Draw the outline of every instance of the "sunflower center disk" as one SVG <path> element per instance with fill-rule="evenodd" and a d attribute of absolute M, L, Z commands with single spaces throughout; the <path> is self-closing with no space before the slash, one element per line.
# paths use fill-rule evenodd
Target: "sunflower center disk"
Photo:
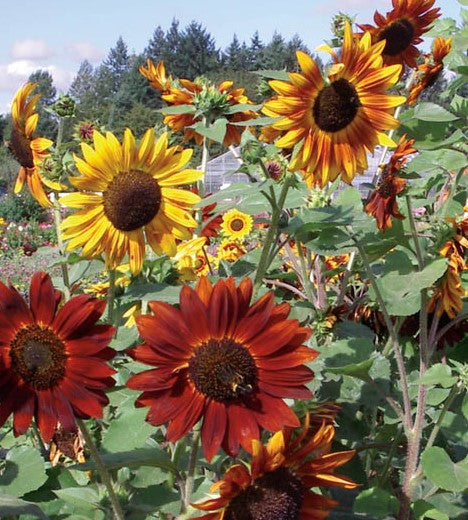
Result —
<path fill-rule="evenodd" d="M 378 193 L 381 197 L 386 198 L 395 195 L 392 182 L 392 174 L 384 172 L 376 188 Z"/>
<path fill-rule="evenodd" d="M 233 219 L 230 225 L 232 230 L 236 232 L 241 231 L 244 227 L 244 222 L 242 219 L 236 218 L 234 219 Z"/>
<path fill-rule="evenodd" d="M 300 478 L 294 475 L 288 468 L 281 467 L 276 470 L 259 477 L 248 487 L 231 500 L 225 513 L 224 520 L 298 520 L 304 497 L 304 487 Z"/>
<path fill-rule="evenodd" d="M 229 401 L 241 398 L 252 393 L 256 380 L 256 368 L 253 358 L 245 347 L 229 338 L 218 339 L 211 339 L 199 347 L 189 363 L 189 375 L 198 391 L 215 400 L 221 402 Z"/>
<path fill-rule="evenodd" d="M 15 157 L 22 167 L 29 168 L 33 168 L 34 166 L 33 154 L 30 145 L 30 140 L 21 132 L 15 127 L 13 127 L 9 144 L 9 148 L 14 157 Z"/>
<path fill-rule="evenodd" d="M 161 202 L 161 190 L 156 180 L 149 173 L 138 171 L 131 171 L 118 174 L 109 184 L 106 190 L 103 194 L 103 199 L 104 211 L 107 217 L 118 230 L 125 231 L 130 231 L 135 230 L 149 223 L 157 214 L 160 208 Z"/>
<path fill-rule="evenodd" d="M 404 18 L 400 18 L 381 31 L 379 35 L 379 41 L 386 39 L 386 43 L 382 54 L 393 56 L 397 55 L 404 51 L 410 44 L 414 35 L 414 28 L 410 21 Z"/>
<path fill-rule="evenodd" d="M 354 119 L 357 113 L 360 103 L 358 95 L 353 85 L 343 78 L 335 81 L 321 90 L 316 99 L 312 109 L 315 122 L 320 129 L 327 132 L 337 132 L 348 126 Z"/>
<path fill-rule="evenodd" d="M 51 329 L 43 328 L 36 324 L 31 324 L 19 330 L 10 344 L 10 354 L 12 367 L 21 378 L 37 390 L 49 389 L 57 385 L 63 378 L 65 374 L 66 362 L 66 355 L 64 345 Z"/>

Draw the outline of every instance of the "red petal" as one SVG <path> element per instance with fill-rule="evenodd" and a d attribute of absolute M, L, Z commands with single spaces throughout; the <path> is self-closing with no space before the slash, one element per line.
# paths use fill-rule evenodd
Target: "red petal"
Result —
<path fill-rule="evenodd" d="M 197 284 L 195 289 L 202 302 L 207 306 L 208 306 L 212 291 L 212 285 L 206 276 L 202 276 Z"/>
<path fill-rule="evenodd" d="M 33 276 L 30 287 L 30 308 L 36 322 L 48 326 L 51 324 L 54 318 L 61 295 L 60 291 L 55 291 L 50 276 L 44 272 L 38 272 Z"/>
<path fill-rule="evenodd" d="M 227 412 L 228 422 L 225 438 L 223 441 L 223 448 L 230 456 L 236 456 L 239 449 L 239 443 L 247 451 L 251 452 L 252 439 L 259 439 L 259 430 L 257 421 L 255 419 L 254 412 L 236 404 L 229 405 Z"/>
<path fill-rule="evenodd" d="M 237 289 L 238 300 L 239 304 L 239 309 L 238 313 L 239 317 L 243 317 L 248 311 L 251 299 L 252 298 L 253 286 L 252 280 L 249 278 L 244 278 L 240 283 Z"/>
<path fill-rule="evenodd" d="M 54 400 L 50 390 L 42 390 L 37 392 L 36 391 L 37 400 L 36 422 L 40 431 L 42 439 L 47 443 L 50 443 L 57 424 L 57 416 L 54 404 Z"/>
<path fill-rule="evenodd" d="M 166 369 L 157 368 L 139 373 L 134 375 L 127 381 L 126 386 L 131 389 L 136 390 L 142 390 L 147 391 L 156 390 L 156 391 L 169 389 L 169 388 L 173 387 L 179 376 L 179 375 L 172 370 L 172 368 Z"/>
<path fill-rule="evenodd" d="M 192 429 L 192 428 L 198 421 L 202 415 L 203 410 L 205 403 L 205 398 L 197 392 L 194 392 L 193 396 L 191 399 L 190 405 L 180 412 L 176 417 L 172 419 L 167 429 L 166 435 L 166 439 L 171 442 L 174 442 L 179 439 Z"/>
<path fill-rule="evenodd" d="M 211 296 L 208 308 L 208 318 L 210 330 L 210 336 L 219 339 L 224 337 L 230 320 L 230 312 L 228 294 L 223 280 L 219 280 L 214 287 Z"/>
<path fill-rule="evenodd" d="M 63 339 L 75 339 L 79 338 L 87 332 L 96 322 L 101 316 L 107 303 L 103 300 L 99 300 L 83 294 L 74 297 L 67 302 L 58 312 L 53 323 L 53 327 L 57 334 Z"/>
<path fill-rule="evenodd" d="M 255 364 L 260 368 L 264 368 L 268 370 L 279 370 L 286 368 L 294 367 L 312 361 L 318 356 L 318 352 L 306 346 L 302 346 L 298 347 L 292 347 L 288 353 L 278 353 L 274 356 L 258 357 Z"/>
<path fill-rule="evenodd" d="M 272 396 L 283 398 L 303 399 L 307 399 L 313 396 L 312 392 L 304 386 L 281 386 L 277 384 L 273 384 L 262 381 L 258 381 L 258 388 Z"/>
<path fill-rule="evenodd" d="M 180 309 L 186 324 L 196 342 L 205 342 L 209 337 L 209 327 L 208 323 L 207 310 L 205 305 L 200 298 L 196 291 L 192 290 L 189 286 L 184 286 L 181 291 L 180 298 Z"/>
<path fill-rule="evenodd" d="M 249 342 L 250 351 L 257 356 L 267 356 L 275 352 L 287 344 L 293 338 L 296 333 L 298 328 L 298 324 L 297 320 L 289 320 L 277 323 L 261 332 Z"/>
<path fill-rule="evenodd" d="M 80 412 L 85 417 L 102 418 L 102 409 L 103 405 L 107 404 L 108 400 L 102 393 L 95 393 L 89 390 L 69 379 L 60 386 L 65 396 L 71 404 L 73 410 Z"/>
<path fill-rule="evenodd" d="M 0 330 L 2 330 L 2 336 L 5 336 L 6 331 L 15 334 L 17 330 L 26 324 L 31 323 L 34 321 L 33 317 L 25 301 L 13 287 L 8 288 L 0 281 Z"/>
<path fill-rule="evenodd" d="M 15 436 L 24 434 L 30 426 L 34 413 L 35 393 L 24 386 L 20 389 L 16 389 L 16 397 L 13 425 Z"/>
<path fill-rule="evenodd" d="M 296 427 L 300 426 L 300 422 L 294 413 L 281 399 L 275 398 L 263 393 L 258 393 L 257 397 L 261 403 L 261 410 L 259 411 L 254 410 L 255 417 L 260 425 L 267 430 L 274 432 L 281 430 L 284 426 Z"/>
<path fill-rule="evenodd" d="M 211 400 L 207 405 L 201 433 L 202 446 L 205 457 L 209 462 L 218 451 L 224 436 L 227 422 L 226 409 L 225 405 L 216 401 Z"/>

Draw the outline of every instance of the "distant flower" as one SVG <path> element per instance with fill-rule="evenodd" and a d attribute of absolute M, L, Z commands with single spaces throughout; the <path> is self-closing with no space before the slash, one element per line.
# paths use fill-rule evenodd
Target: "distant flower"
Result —
<path fill-rule="evenodd" d="M 129 388 L 144 391 L 136 401 L 137 406 L 150 406 L 146 421 L 156 426 L 168 423 L 166 438 L 171 442 L 178 441 L 202 418 L 201 437 L 205 457 L 210 461 L 221 445 L 226 453 L 235 456 L 241 446 L 247 450 L 252 450 L 252 440 L 259 439 L 261 428 L 274 432 L 285 426 L 299 426 L 299 420 L 282 398 L 302 399 L 310 397 L 311 393 L 305 385 L 313 378 L 313 372 L 303 364 L 314 360 L 318 353 L 302 344 L 309 338 L 311 331 L 299 325 L 297 320 L 287 318 L 290 309 L 288 304 L 274 305 L 273 293 L 267 293 L 255 303 L 250 303 L 253 287 L 251 280 L 246 278 L 236 287 L 233 278 L 218 281 L 214 286 L 203 276 L 194 290 L 184 285 L 180 294 L 179 309 L 157 300 L 148 304 L 154 315 L 137 317 L 137 326 L 145 344 L 128 351 L 133 359 L 157 367 L 132 376 L 127 383 Z"/>
<path fill-rule="evenodd" d="M 222 240 L 218 247 L 217 256 L 219 260 L 224 260 L 228 262 L 234 262 L 242 256 L 247 253 L 247 252 L 243 245 L 238 241 L 227 238 Z"/>
<path fill-rule="evenodd" d="M 382 53 L 385 65 L 406 64 L 412 68 L 416 68 L 416 58 L 421 54 L 416 46 L 423 41 L 421 36 L 428 31 L 430 26 L 441 14 L 439 8 L 432 8 L 436 0 L 392 0 L 393 9 L 384 16 L 377 11 L 374 15 L 375 25 L 365 24 L 357 25 L 364 31 L 370 33 L 373 43 L 385 41 L 385 46 Z"/>
<path fill-rule="evenodd" d="M 224 214 L 221 226 L 222 233 L 232 240 L 240 239 L 245 237 L 251 232 L 253 224 L 253 220 L 251 216 L 236 209 L 231 209 Z"/>
<path fill-rule="evenodd" d="M 59 423 L 65 431 L 76 431 L 75 418 L 102 418 L 102 408 L 109 402 L 103 391 L 115 384 L 111 376 L 115 372 L 106 362 L 114 356 L 114 350 L 108 347 L 114 331 L 110 325 L 96 325 L 107 303 L 82 295 L 72 298 L 59 309 L 61 293 L 54 289 L 49 275 L 39 271 L 33 276 L 30 287 L 29 306 L 13 287 L 8 288 L 0 281 L 0 326 L 2 333 L 0 340 L 0 427 L 13 414 L 13 429 L 15 436 L 25 433 L 34 417 L 44 442 L 50 442 Z"/>

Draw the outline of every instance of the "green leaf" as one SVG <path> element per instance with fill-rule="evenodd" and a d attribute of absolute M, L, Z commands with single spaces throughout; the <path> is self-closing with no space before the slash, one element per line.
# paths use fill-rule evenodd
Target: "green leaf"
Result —
<path fill-rule="evenodd" d="M 457 382 L 458 378 L 454 376 L 452 376 L 452 372 L 449 366 L 441 363 L 437 363 L 429 368 L 424 375 L 417 380 L 414 384 L 435 385 L 440 385 L 445 388 L 449 388 L 450 387 Z"/>
<path fill-rule="evenodd" d="M 442 107 L 434 103 L 428 102 L 424 102 L 419 104 L 415 107 L 413 117 L 420 120 L 425 121 L 446 122 L 453 121 L 459 118 Z"/>
<path fill-rule="evenodd" d="M 251 111 L 257 112 L 262 106 L 261 104 L 256 104 L 258 105 L 244 103 L 240 103 L 238 104 L 232 105 L 227 108 L 224 112 L 225 114 L 229 114 L 229 115 L 250 110 Z"/>
<path fill-rule="evenodd" d="M 151 283 L 143 283 L 141 284 L 131 284 L 128 288 L 122 300 L 128 301 L 135 300 L 142 300 L 146 301 L 157 300 L 161 300 L 171 304 L 179 303 L 179 299 L 180 287 L 173 286 L 165 284 Z"/>
<path fill-rule="evenodd" d="M 228 122 L 226 118 L 219 118 L 213 123 L 207 127 L 204 122 L 198 122 L 188 128 L 195 130 L 199 134 L 205 137 L 214 141 L 222 144 L 225 136 Z"/>
<path fill-rule="evenodd" d="M 272 79 L 284 81 L 290 81 L 289 75 L 287 71 L 285 70 L 276 70 L 266 69 L 268 70 L 254 71 L 254 74 L 270 79 Z"/>
<path fill-rule="evenodd" d="M 464 490 L 468 487 L 468 459 L 458 463 L 453 463 L 444 449 L 437 447 L 431 447 L 423 452 L 421 456 L 421 463 L 423 472 L 427 478 L 436 485 L 443 489 L 450 491 L 460 492 Z"/>
<path fill-rule="evenodd" d="M 57 495 L 63 501 L 81 509 L 93 510 L 99 507 L 100 500 L 96 489 L 89 487 L 77 487 L 71 488 L 53 490 L 53 493 Z"/>
<path fill-rule="evenodd" d="M 276 122 L 282 118 L 268 117 L 258 117 L 260 118 L 256 118 L 245 121 L 233 122 L 229 124 L 231 124 L 237 126 L 263 126 L 270 125 Z"/>
<path fill-rule="evenodd" d="M 43 460 L 37 450 L 28 446 L 17 446 L 9 450 L 5 459 L 5 467 L 3 472 L 0 476 L 0 488 L 3 493 L 20 497 L 26 493 L 38 489 L 47 479 Z"/>
<path fill-rule="evenodd" d="M 186 114 L 195 113 L 196 109 L 194 105 L 188 104 L 180 104 L 182 105 L 178 105 L 166 107 L 159 109 L 157 111 L 163 113 L 163 115 L 169 115 Z"/>
<path fill-rule="evenodd" d="M 112 340 L 110 344 L 111 347 L 118 351 L 122 351 L 132 346 L 137 341 L 139 337 L 138 331 L 135 326 L 130 328 L 128 327 L 122 326 L 117 329 L 117 334 Z"/>
<path fill-rule="evenodd" d="M 16 497 L 4 494 L 3 495 L 3 489 L 0 493 L 0 518 L 8 516 L 28 514 L 26 515 L 32 515 L 42 520 L 47 520 L 50 518 L 42 512 L 39 506 L 33 503 L 25 501 Z"/>
<path fill-rule="evenodd" d="M 369 513 L 372 517 L 380 519 L 396 513 L 398 512 L 398 499 L 386 491 L 379 488 L 373 487 L 363 491 L 356 497 L 353 508 L 354 513 Z"/>
<path fill-rule="evenodd" d="M 146 439 L 155 431 L 154 427 L 147 423 L 145 419 L 148 410 L 144 408 L 134 408 L 134 398 L 132 398 L 129 403 L 132 407 L 126 407 L 125 401 L 119 408 L 121 414 L 114 418 L 104 435 L 101 447 L 102 451 L 117 452 L 124 446 L 127 450 L 145 447 Z"/>
<path fill-rule="evenodd" d="M 101 454 L 101 458 L 108 469 L 117 469 L 123 467 L 129 467 L 152 466 L 162 468 L 175 473 L 177 469 L 171 461 L 167 453 L 159 448 L 154 447 L 152 448 L 145 448 L 129 451 L 105 454 Z M 83 471 L 94 470 L 96 467 L 94 462 L 91 460 L 85 463 L 75 465 L 69 468 Z"/>
<path fill-rule="evenodd" d="M 362 380 L 367 381 L 369 377 L 369 372 L 375 359 L 371 358 L 361 362 L 340 367 L 332 368 L 325 368 L 324 371 L 336 374 L 345 375 L 358 378 Z"/>
<path fill-rule="evenodd" d="M 433 505 L 423 500 L 419 500 L 413 504 L 412 509 L 415 516 L 418 520 L 430 519 L 437 520 L 449 520 L 448 515 L 434 508 Z"/>
<path fill-rule="evenodd" d="M 408 316 L 414 314 L 419 311 L 420 305 L 420 291 L 431 286 L 445 273 L 447 266 L 447 260 L 443 258 L 438 258 L 431 262 L 421 271 L 405 274 L 391 272 L 382 276 L 376 280 L 388 311 L 391 315 L 400 316 Z M 370 294 L 375 296 L 371 288 Z"/>

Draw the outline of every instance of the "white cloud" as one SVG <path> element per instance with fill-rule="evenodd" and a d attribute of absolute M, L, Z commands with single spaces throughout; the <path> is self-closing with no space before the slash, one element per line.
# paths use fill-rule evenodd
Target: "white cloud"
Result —
<path fill-rule="evenodd" d="M 104 55 L 102 51 L 93 44 L 89 42 L 75 42 L 69 44 L 67 48 L 71 56 L 75 61 L 80 62 L 87 60 L 92 63 L 98 62 L 102 59 Z"/>
<path fill-rule="evenodd" d="M 34 39 L 24 39 L 26 40 L 15 41 L 11 50 L 11 57 L 16 60 L 37 60 L 50 58 L 54 55 L 54 51 L 48 45 L 44 40 Z"/>

